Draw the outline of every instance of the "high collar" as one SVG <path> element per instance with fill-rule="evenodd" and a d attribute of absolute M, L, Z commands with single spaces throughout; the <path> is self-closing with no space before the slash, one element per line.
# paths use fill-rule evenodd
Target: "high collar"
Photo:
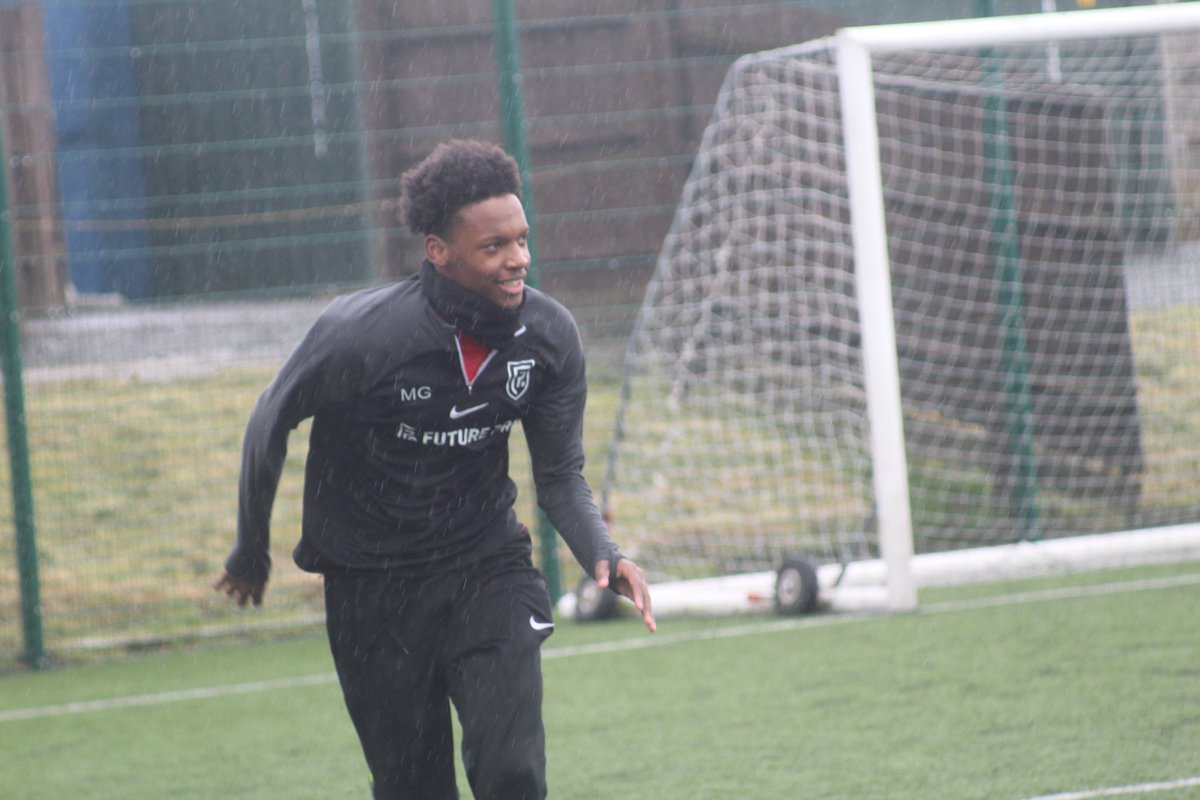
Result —
<path fill-rule="evenodd" d="M 439 273 L 429 261 L 425 260 L 421 265 L 420 278 L 423 292 L 435 313 L 458 331 L 466 332 L 490 348 L 496 349 L 509 342 L 521 327 L 521 312 L 524 307 L 525 297 L 517 308 L 504 308 Z"/>

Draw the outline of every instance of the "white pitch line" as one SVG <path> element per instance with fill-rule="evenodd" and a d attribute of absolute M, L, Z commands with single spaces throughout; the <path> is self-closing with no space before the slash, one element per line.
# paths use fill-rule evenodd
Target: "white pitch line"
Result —
<path fill-rule="evenodd" d="M 963 601 L 950 601 L 918 607 L 918 613 L 936 613 L 960 610 L 973 610 L 990 607 L 1001 607 L 1042 601 L 1113 595 L 1147 590 L 1176 588 L 1200 584 L 1200 574 L 1190 574 L 1171 577 L 1151 578 L 1088 586 L 1067 587 L 1018 593 L 987 598 L 982 598 Z"/>
<path fill-rule="evenodd" d="M 1147 783 L 1124 786 L 1060 793 L 1035 797 L 1028 800 L 1089 800 L 1096 798 L 1130 795 L 1147 794 L 1152 792 L 1165 791 L 1200 786 L 1200 776 L 1169 781 Z"/>
<path fill-rule="evenodd" d="M 336 673 L 317 673 L 303 676 L 128 696 L 0 711 L 0 723 L 162 704 L 327 684 L 337 682 Z M 802 620 L 789 620 L 780 622 L 732 627 L 716 631 L 666 635 L 545 649 L 542 654 L 543 659 L 551 659 L 625 651 L 689 641 L 696 641 L 794 629 L 801 626 Z"/>
<path fill-rule="evenodd" d="M 139 695 L 10 710 L 0 712 L 0 722 L 32 719 L 160 704 L 200 699 L 209 699 L 241 694 L 255 693 L 272 690 L 316 685 L 335 682 L 336 674 L 328 673 L 278 679 Z"/>
<path fill-rule="evenodd" d="M 0 711 L 0 723 L 162 704 L 335 683 L 335 673 L 320 673 L 295 677 L 94 700 Z M 756 622 L 704 631 L 648 636 L 589 644 L 545 648 L 542 654 L 543 660 L 629 651 L 677 644 L 783 632 L 806 628 L 845 624 L 880 618 L 881 613 L 823 615 Z M 1028 592 L 1010 595 L 931 604 L 920 608 L 918 613 L 928 614 L 1017 605 L 1037 602 L 1179 587 L 1200 584 L 1200 573 L 1173 577 Z M 1052 800 L 1073 800 L 1077 795 L 1052 796 Z M 1083 793 L 1079 798 L 1105 796 Z"/>

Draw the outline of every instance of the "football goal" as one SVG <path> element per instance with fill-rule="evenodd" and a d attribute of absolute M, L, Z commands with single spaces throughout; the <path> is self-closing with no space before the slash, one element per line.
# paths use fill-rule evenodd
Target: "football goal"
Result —
<path fill-rule="evenodd" d="M 914 608 L 919 585 L 1200 555 L 1200 100 L 1200 3 L 844 29 L 831 38 L 741 58 L 726 78 L 629 342 L 620 404 L 602 497 L 617 536 L 657 583 L 656 605 L 663 610 L 777 602 L 791 611 L 844 595 L 855 584 L 892 610 Z"/>

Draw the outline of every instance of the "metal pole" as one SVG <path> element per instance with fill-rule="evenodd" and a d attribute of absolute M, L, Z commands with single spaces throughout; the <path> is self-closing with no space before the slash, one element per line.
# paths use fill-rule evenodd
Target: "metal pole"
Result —
<path fill-rule="evenodd" d="M 837 35 L 837 59 L 855 267 L 855 280 L 860 326 L 872 466 L 872 478 L 881 554 L 887 568 L 888 607 L 894 611 L 911 611 L 917 607 L 918 593 L 912 569 L 913 529 L 893 303 L 871 53 L 853 38 L 853 34 L 844 30 Z"/>
<path fill-rule="evenodd" d="M 1020 254 L 1020 239 L 1015 210 L 1015 186 L 1011 158 L 1004 81 L 1004 61 L 992 47 L 980 50 L 981 81 L 985 89 L 983 97 L 983 130 L 985 154 L 985 180 L 990 196 L 994 256 L 996 260 L 994 273 L 998 287 L 996 304 L 1001 333 L 1003 389 L 1006 400 L 1006 427 L 1008 452 L 1011 463 L 1009 474 L 1009 505 L 1014 517 L 1017 537 L 1022 540 L 1040 539 L 1040 514 L 1031 391 L 1029 375 L 1026 325 L 1023 304 L 1023 272 Z M 995 16 L 995 0 L 977 0 L 979 16 Z"/>
<path fill-rule="evenodd" d="M 2 363 L 15 532 L 25 659 L 34 668 L 43 667 L 45 659 L 43 637 L 31 473 L 25 408 L 18 308 L 12 240 L 12 214 L 8 197 L 7 175 L 4 164 L 0 161 L 0 301 L 3 317 L 0 324 L 0 352 Z M 0 128 L 0 159 L 7 159 L 3 132 Z"/>
<path fill-rule="evenodd" d="M 538 264 L 536 242 L 536 227 L 530 166 L 531 161 L 526 136 L 522 81 L 516 20 L 511 0 L 494 0 L 493 5 L 495 31 L 494 35 L 497 63 L 497 77 L 505 147 L 517 162 L 521 177 L 523 201 L 529 226 L 528 245 L 531 261 L 528 283 L 535 288 L 538 284 Z M 558 555 L 557 533 L 539 507 L 537 514 L 537 534 L 541 565 L 552 601 L 556 603 L 562 595 L 561 574 Z"/>
<path fill-rule="evenodd" d="M 346 52 L 349 63 L 348 78 L 352 83 L 351 97 L 353 126 L 358 131 L 359 139 L 355 147 L 357 158 L 358 180 L 360 184 L 358 197 L 366 210 L 360 216 L 363 249 L 367 267 L 367 277 L 376 280 L 386 276 L 387 269 L 379 258 L 380 247 L 377 229 L 377 208 L 374 204 L 374 193 L 371 184 L 373 162 L 366 110 L 367 101 L 363 96 L 364 74 L 361 46 L 362 28 L 359 23 L 359 3 L 352 3 L 347 13 L 346 24 L 350 34 Z"/>
<path fill-rule="evenodd" d="M 1165 30 L 1191 30 L 1200 25 L 1200 2 L 1174 2 L 1165 4 L 1068 11 L 1051 14 L 1041 13 L 997 16 L 986 26 L 979 25 L 976 18 L 855 27 L 847 29 L 854 40 L 875 54 L 944 47 L 948 44 L 958 49 L 1070 39 L 1079 41 L 1115 35 L 1161 34 Z M 977 0 L 977 9 L 983 9 L 975 16 L 993 16 L 987 11 L 994 8 L 994 0 Z"/>

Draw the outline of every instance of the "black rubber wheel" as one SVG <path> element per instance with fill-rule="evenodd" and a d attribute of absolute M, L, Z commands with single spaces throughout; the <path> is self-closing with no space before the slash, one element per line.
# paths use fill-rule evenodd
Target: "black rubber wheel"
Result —
<path fill-rule="evenodd" d="M 776 576 L 774 603 L 777 613 L 785 615 L 797 615 L 809 613 L 816 610 L 818 602 L 818 581 L 815 567 L 805 559 L 794 557 L 785 559 Z"/>
<path fill-rule="evenodd" d="M 612 618 L 616 614 L 618 597 L 615 593 L 608 589 L 601 589 L 592 578 L 585 576 L 579 582 L 576 588 L 575 620 L 582 622 L 598 621 Z"/>

